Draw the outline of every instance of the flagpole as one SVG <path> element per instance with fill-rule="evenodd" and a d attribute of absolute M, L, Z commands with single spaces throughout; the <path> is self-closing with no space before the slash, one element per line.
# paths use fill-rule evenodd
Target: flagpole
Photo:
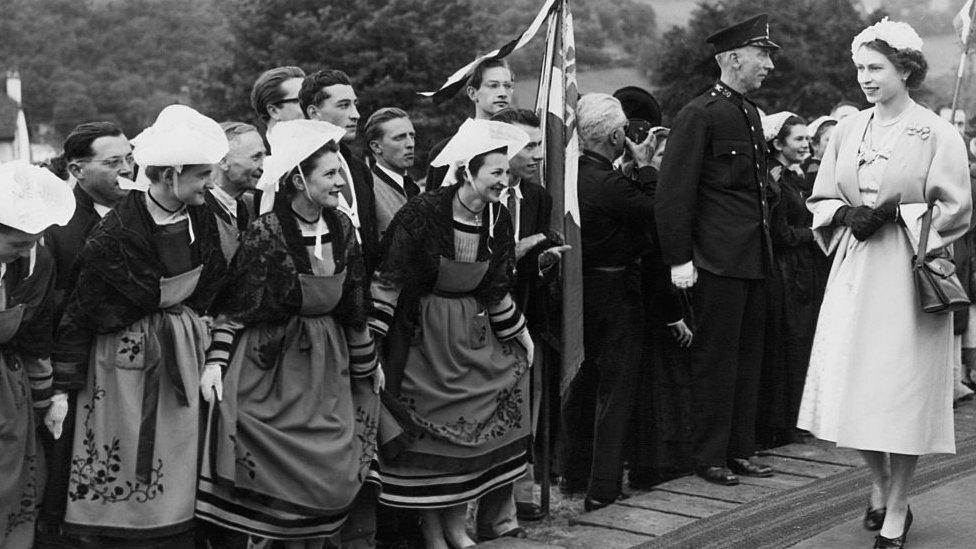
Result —
<path fill-rule="evenodd" d="M 540 482 L 540 507 L 543 517 L 549 516 L 551 495 L 551 441 L 550 408 L 551 404 L 550 379 L 554 359 L 549 350 L 545 341 L 540 341 L 536 352 L 541 353 L 540 370 L 541 387 L 539 413 L 540 445 L 541 455 L 535 460 L 539 470 L 535 471 L 536 477 Z M 560 7 L 549 14 L 546 38 L 546 49 L 540 76 L 536 102 L 542 137 L 546 140 L 550 90 L 552 77 L 551 65 L 555 54 L 555 34 L 560 24 L 561 2 Z M 546 184 L 545 177 L 541 181 Z M 547 149 L 544 143 L 543 150 Z"/>
<path fill-rule="evenodd" d="M 963 50 L 960 57 L 951 105 L 951 116 L 950 123 L 955 123 L 955 116 L 957 109 L 962 80 L 965 72 L 966 63 L 969 50 L 972 41 L 974 29 L 976 24 L 973 20 L 976 15 L 976 2 L 972 2 L 969 9 L 970 29 L 965 38 Z"/>

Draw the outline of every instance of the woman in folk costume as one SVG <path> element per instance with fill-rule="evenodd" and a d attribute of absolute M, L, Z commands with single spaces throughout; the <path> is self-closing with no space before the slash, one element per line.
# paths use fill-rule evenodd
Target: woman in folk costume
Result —
<path fill-rule="evenodd" d="M 969 226 L 972 203 L 965 146 L 957 131 L 946 121 L 912 101 L 908 93 L 922 82 L 927 66 L 921 51 L 922 41 L 909 25 L 884 20 L 858 34 L 851 46 L 860 86 L 873 107 L 844 119 L 837 125 L 825 154 L 808 206 L 813 215 L 814 238 L 834 258 L 817 326 L 798 424 L 818 437 L 860 450 L 873 475 L 873 487 L 864 527 L 879 531 L 874 547 L 901 547 L 913 519 L 906 500 L 918 455 L 955 452 L 952 406 L 952 315 L 924 313 L 920 307 L 911 269 L 923 217 L 929 205 L 934 209 L 927 253 L 937 252 L 964 234 Z"/>
<path fill-rule="evenodd" d="M 435 160 L 433 166 L 451 165 L 446 186 L 418 196 L 398 211 L 383 238 L 384 253 L 372 284 L 373 316 L 369 323 L 378 337 L 385 336 L 396 318 L 385 352 L 388 381 L 386 403 L 412 437 L 395 457 L 381 460 L 383 491 L 379 500 L 389 506 L 422 510 L 422 527 L 428 547 L 464 547 L 473 544 L 464 531 L 466 504 L 522 475 L 530 432 L 528 370 L 534 349 L 522 316 L 510 296 L 515 258 L 512 221 L 506 209 L 499 206 L 500 193 L 507 187 L 510 157 L 520 152 L 529 137 L 515 125 L 468 119 Z"/>
<path fill-rule="evenodd" d="M 55 434 L 53 418 L 65 409 L 66 394 L 52 400 L 52 368 L 50 360 L 53 308 L 54 262 L 47 250 L 38 244 L 44 230 L 54 224 L 65 225 L 74 213 L 74 199 L 70 189 L 48 170 L 15 160 L 0 167 L 0 472 L 0 547 L 7 549 L 28 549 L 33 546 L 35 521 L 44 485 L 44 464 L 35 430 L 35 414 L 57 401 L 56 409 L 48 408 L 46 422 Z"/>
<path fill-rule="evenodd" d="M 297 120 L 278 123 L 268 134 L 271 150 L 259 188 L 265 191 L 267 211 L 242 233 L 241 245 L 231 265 L 228 283 L 213 309 L 218 318 L 203 380 L 205 396 L 213 389 L 217 396 L 209 426 L 196 516 L 219 526 L 260 538 L 287 540 L 285 547 L 330 547 L 365 480 L 374 457 L 380 389 L 384 382 L 367 326 L 366 275 L 356 232 L 348 217 L 337 211 L 341 187 L 351 182 L 337 146 L 346 131 L 323 121 Z"/>
<path fill-rule="evenodd" d="M 68 301 L 53 353 L 56 385 L 79 390 L 77 416 L 70 470 L 65 530 L 93 539 L 95 545 L 125 546 L 129 540 L 164 539 L 167 547 L 191 546 L 197 471 L 199 381 L 210 336 L 201 315 L 208 309 L 226 271 L 214 217 L 205 205 L 205 191 L 212 186 L 211 169 L 228 151 L 227 139 L 217 123 L 184 105 L 166 106 L 155 122 L 135 139 L 134 159 L 143 168 L 138 180 L 145 192 L 132 192 L 95 227 L 81 253 L 78 285 Z"/>
<path fill-rule="evenodd" d="M 784 111 L 762 118 L 762 125 L 769 150 L 770 232 L 774 254 L 773 276 L 768 282 L 766 334 L 757 434 L 762 443 L 770 447 L 801 441 L 803 433 L 796 429 L 796 422 L 810 355 L 810 351 L 829 268 L 827 257 L 814 240 L 811 214 L 805 205 L 811 191 L 801 167 L 803 161 L 810 155 L 809 132 L 804 120 L 793 113 Z"/>

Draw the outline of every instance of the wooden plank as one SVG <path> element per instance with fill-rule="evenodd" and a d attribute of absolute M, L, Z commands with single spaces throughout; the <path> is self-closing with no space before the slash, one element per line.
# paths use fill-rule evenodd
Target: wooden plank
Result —
<path fill-rule="evenodd" d="M 660 535 L 697 520 L 695 518 L 640 508 L 620 505 L 610 505 L 610 506 L 570 519 L 570 524 L 580 524 L 614 529 L 644 535 L 656 536 Z"/>
<path fill-rule="evenodd" d="M 863 462 L 856 450 L 845 448 L 837 448 L 830 443 L 810 444 L 795 443 L 762 452 L 760 454 L 820 462 L 829 464 L 851 466 L 862 466 Z"/>
<path fill-rule="evenodd" d="M 813 478 L 825 478 L 851 469 L 851 466 L 829 464 L 797 459 L 774 456 L 764 456 L 762 459 L 763 462 L 773 467 L 777 473 L 782 473 Z"/>
<path fill-rule="evenodd" d="M 729 502 L 683 494 L 655 490 L 649 493 L 618 501 L 619 505 L 631 506 L 699 518 L 710 516 L 737 507 L 739 504 Z"/>
<path fill-rule="evenodd" d="M 756 486 L 760 486 L 770 488 L 776 490 L 786 490 L 805 485 L 813 481 L 812 478 L 786 474 L 777 474 L 773 476 L 764 478 L 740 476 L 739 478 L 741 483 Z"/>
<path fill-rule="evenodd" d="M 534 541 L 527 539 L 522 539 L 507 537 L 476 544 L 474 547 L 478 549 L 560 549 L 562 546 L 551 545 Z"/>
<path fill-rule="evenodd" d="M 746 503 L 776 493 L 777 490 L 751 485 L 723 486 L 707 482 L 695 476 L 687 476 L 658 485 L 654 488 L 659 490 L 702 497 L 735 503 Z"/>
<path fill-rule="evenodd" d="M 565 538 L 552 540 L 552 543 L 566 549 L 591 549 L 595 548 L 606 549 L 627 549 L 651 540 L 654 537 L 619 530 L 580 525 L 572 528 Z"/>

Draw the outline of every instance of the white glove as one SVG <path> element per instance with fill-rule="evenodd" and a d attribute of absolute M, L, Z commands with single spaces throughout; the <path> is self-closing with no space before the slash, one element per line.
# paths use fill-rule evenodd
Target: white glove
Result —
<path fill-rule="evenodd" d="M 205 402 L 212 403 L 214 395 L 217 401 L 222 401 L 222 375 L 220 366 L 215 364 L 207 364 L 201 377 L 200 384 L 200 389 Z"/>
<path fill-rule="evenodd" d="M 526 357 L 530 367 L 533 363 L 534 353 L 534 344 L 527 330 L 522 330 L 516 337 L 516 339 L 524 348 L 526 352 Z"/>
<path fill-rule="evenodd" d="M 385 388 L 385 374 L 383 370 L 382 365 L 377 365 L 377 366 L 371 377 L 372 377 L 373 381 L 373 393 L 379 394 L 381 390 Z"/>
<path fill-rule="evenodd" d="M 55 393 L 51 398 L 51 405 L 45 414 L 44 424 L 50 432 L 55 440 L 59 439 L 62 434 L 62 426 L 68 412 L 69 407 L 68 402 L 68 395 L 65 393 Z"/>
<path fill-rule="evenodd" d="M 671 266 L 671 278 L 672 282 L 677 288 L 682 289 L 690 288 L 696 283 L 698 276 L 697 269 L 694 267 L 693 262 L 690 261 L 684 264 Z"/>

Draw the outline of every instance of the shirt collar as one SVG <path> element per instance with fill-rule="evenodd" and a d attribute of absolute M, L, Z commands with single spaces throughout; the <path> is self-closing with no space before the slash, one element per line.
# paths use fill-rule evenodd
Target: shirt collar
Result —
<path fill-rule="evenodd" d="M 232 218 L 236 219 L 237 213 L 237 202 L 235 198 L 218 186 L 215 185 L 211 191 L 211 192 L 221 206 L 230 214 Z"/>
<path fill-rule="evenodd" d="M 104 218 L 112 209 L 111 207 L 103 205 L 93 201 L 93 208 L 95 212 L 100 216 L 98 217 Z"/>
<path fill-rule="evenodd" d="M 520 201 L 524 197 L 520 188 L 520 181 L 515 184 L 508 186 L 504 189 L 502 191 L 500 195 L 500 200 L 503 204 L 506 203 L 510 194 L 514 194 L 515 198 Z"/>
<path fill-rule="evenodd" d="M 377 161 L 375 165 L 387 175 L 402 188 L 404 185 L 404 176 L 388 169 L 378 162 Z"/>

